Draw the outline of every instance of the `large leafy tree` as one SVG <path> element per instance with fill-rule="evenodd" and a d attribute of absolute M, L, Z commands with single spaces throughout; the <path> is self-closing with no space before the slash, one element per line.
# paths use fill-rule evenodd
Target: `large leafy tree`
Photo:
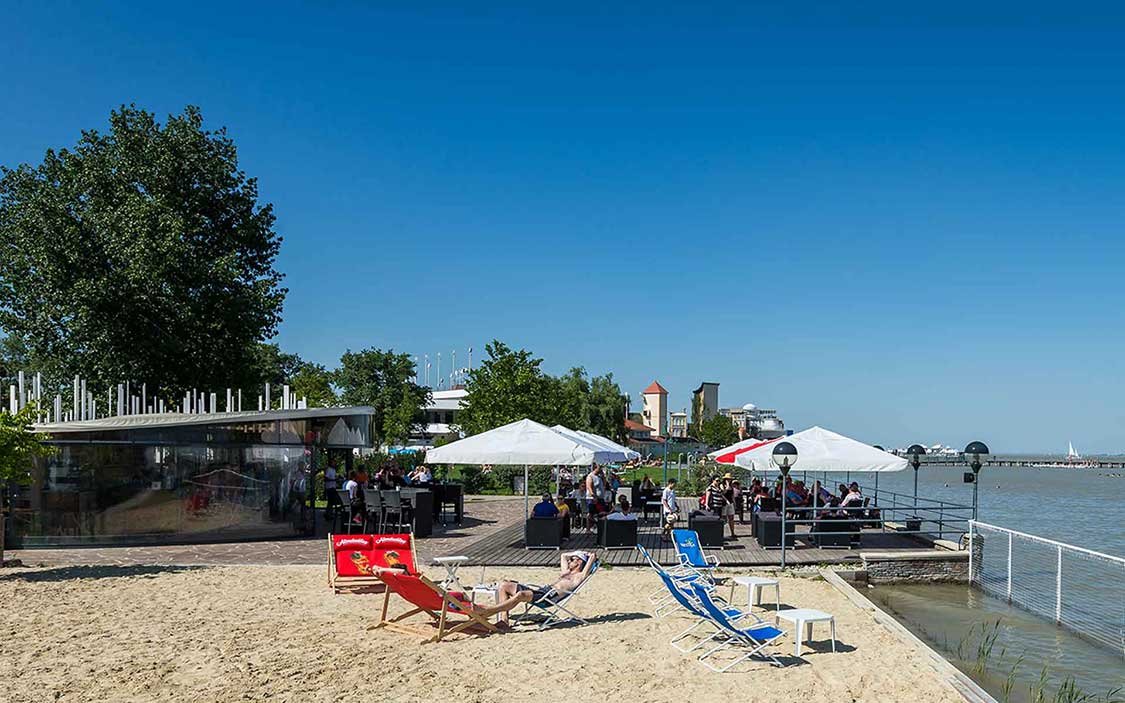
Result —
<path fill-rule="evenodd" d="M 584 368 L 576 367 L 556 379 L 541 370 L 542 360 L 525 350 L 514 351 L 497 339 L 486 346 L 488 358 L 470 374 L 466 387 L 469 392 L 458 421 L 466 434 L 474 434 L 521 419 L 528 418 L 547 425 L 562 424 L 573 429 L 584 430 L 618 440 L 623 439 L 625 403 L 622 393 L 610 374 L 590 379 Z"/>
<path fill-rule="evenodd" d="M 199 109 L 191 107 L 159 124 L 153 114 L 130 105 L 111 112 L 108 131 L 86 130 L 73 148 L 48 151 L 40 165 L 23 165 L 0 173 L 0 328 L 26 346 L 30 363 L 56 382 L 78 373 L 103 388 L 124 379 L 148 382 L 149 388 L 173 394 L 187 388 L 249 387 L 257 384 L 256 343 L 275 334 L 286 292 L 273 265 L 282 240 L 275 232 L 272 205 L 259 203 L 257 182 L 239 169 L 235 145 L 224 130 L 207 131 Z"/>
<path fill-rule="evenodd" d="M 430 398 L 430 390 L 415 383 L 415 367 L 410 355 L 370 348 L 357 352 L 347 351 L 341 358 L 340 368 L 334 374 L 335 381 L 340 390 L 340 400 L 346 405 L 367 405 L 372 406 L 374 431 L 379 442 L 394 443 L 406 441 L 412 431 L 424 423 L 424 409 Z"/>
<path fill-rule="evenodd" d="M 36 407 L 29 404 L 15 414 L 8 412 L 0 412 L 0 566 L 3 565 L 5 542 L 4 514 L 7 508 L 7 489 L 9 482 L 26 483 L 30 481 L 30 471 L 33 458 L 48 453 L 49 448 L 41 443 L 31 431 L 31 425 L 35 421 Z"/>
<path fill-rule="evenodd" d="M 721 414 L 716 414 L 700 423 L 698 439 L 712 447 L 725 447 L 738 441 L 738 432 L 729 418 Z"/>
<path fill-rule="evenodd" d="M 487 358 L 470 373 L 466 385 L 468 394 L 458 418 L 459 425 L 466 434 L 476 434 L 508 423 L 527 418 L 549 425 L 559 422 L 559 396 L 561 383 L 540 370 L 542 359 L 536 358 L 526 350 L 514 351 L 497 339 L 486 345 Z"/>
<path fill-rule="evenodd" d="M 305 398 L 311 407 L 327 407 L 337 405 L 338 399 L 333 386 L 333 373 L 321 365 L 308 362 L 302 362 L 297 371 L 288 380 L 293 392 L 300 398 Z"/>

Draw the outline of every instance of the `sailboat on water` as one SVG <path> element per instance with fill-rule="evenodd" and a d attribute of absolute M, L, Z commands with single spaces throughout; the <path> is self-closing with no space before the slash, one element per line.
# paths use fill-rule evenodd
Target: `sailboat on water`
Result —
<path fill-rule="evenodd" d="M 1081 456 L 1075 449 L 1072 442 L 1068 442 L 1067 462 L 1072 462 L 1080 460 Z"/>

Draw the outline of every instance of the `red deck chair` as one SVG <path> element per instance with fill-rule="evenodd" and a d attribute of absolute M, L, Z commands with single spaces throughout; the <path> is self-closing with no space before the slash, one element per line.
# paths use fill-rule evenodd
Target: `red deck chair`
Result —
<path fill-rule="evenodd" d="M 376 576 L 376 569 L 405 567 L 406 573 L 417 574 L 412 534 L 357 534 L 335 535 L 329 534 L 328 564 L 329 584 L 335 594 L 343 590 L 368 590 L 375 586 L 383 587 L 385 583 Z"/>
<path fill-rule="evenodd" d="M 437 642 L 448 635 L 476 629 L 474 634 L 487 635 L 499 630 L 487 619 L 498 612 L 498 608 L 486 608 L 475 605 L 465 600 L 463 593 L 447 591 L 422 575 L 408 575 L 397 569 L 380 569 L 377 573 L 387 587 L 380 620 L 373 628 L 384 627 L 395 631 L 424 636 L 428 642 Z M 413 606 L 412 610 L 388 620 L 387 613 L 392 590 Z M 420 613 L 426 613 L 431 619 L 431 626 L 437 624 L 437 632 L 419 625 L 406 624 L 401 621 Z M 465 620 L 451 627 L 449 627 L 449 616 L 461 616 Z"/>

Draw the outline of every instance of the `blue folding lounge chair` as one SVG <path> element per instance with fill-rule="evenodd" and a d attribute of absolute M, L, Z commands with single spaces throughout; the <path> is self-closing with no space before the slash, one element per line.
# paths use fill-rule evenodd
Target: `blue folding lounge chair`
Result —
<path fill-rule="evenodd" d="M 700 577 L 695 572 L 682 573 L 663 569 L 655 560 L 647 549 L 643 545 L 637 544 L 636 548 L 642 557 L 655 571 L 668 573 L 676 581 L 682 583 L 695 580 Z M 649 601 L 654 607 L 654 615 L 660 618 L 662 610 L 672 603 L 672 599 L 665 588 L 661 586 L 647 596 Z"/>
<path fill-rule="evenodd" d="M 777 658 L 763 650 L 785 634 L 785 632 L 771 625 L 758 622 L 749 627 L 741 627 L 727 615 L 723 607 L 716 603 L 708 589 L 697 583 L 693 583 L 689 586 L 709 619 L 722 630 L 721 634 L 714 636 L 721 640 L 718 645 L 699 657 L 699 661 L 712 670 L 721 673 L 747 659 L 759 656 L 775 666 L 785 666 Z M 742 647 L 744 653 L 723 667 L 718 667 L 707 660 L 714 654 L 732 647 Z"/>
<path fill-rule="evenodd" d="M 702 550 L 698 535 L 694 530 L 676 529 L 672 531 L 675 552 L 679 563 L 678 573 L 695 573 L 713 582 L 712 572 L 718 565 L 717 557 L 705 555 Z"/>
<path fill-rule="evenodd" d="M 690 627 L 674 637 L 670 642 L 673 647 L 683 653 L 690 652 L 711 641 L 723 631 L 712 619 L 690 593 L 684 591 L 673 575 L 658 567 L 657 572 L 669 594 L 672 603 L 681 606 L 685 612 L 696 620 Z M 689 637 L 700 625 L 709 624 L 715 629 L 711 635 L 700 639 L 692 646 L 685 649 L 678 644 L 679 640 Z M 730 607 L 726 604 L 717 604 L 731 622 L 737 622 L 748 616 L 754 617 L 756 621 L 758 617 L 737 608 Z M 701 581 L 694 584 L 706 589 L 711 588 Z"/>
<path fill-rule="evenodd" d="M 543 595 L 528 603 L 523 612 L 515 622 L 524 622 L 534 609 L 546 618 L 538 623 L 538 629 L 542 630 L 564 622 L 577 621 L 587 625 L 588 622 L 568 609 L 567 605 L 569 601 L 580 592 L 593 577 L 600 567 L 600 560 L 596 559 L 585 579 L 572 591 L 561 591 L 551 588 Z"/>

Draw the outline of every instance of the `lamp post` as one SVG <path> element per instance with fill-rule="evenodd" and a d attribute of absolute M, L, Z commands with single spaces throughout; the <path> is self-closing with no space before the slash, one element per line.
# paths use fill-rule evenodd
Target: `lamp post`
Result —
<path fill-rule="evenodd" d="M 973 520 L 976 521 L 978 516 L 978 494 L 979 472 L 982 466 L 981 456 L 987 456 L 990 452 L 989 448 L 983 442 L 975 441 L 968 444 L 963 452 L 973 473 L 973 504 L 972 508 Z"/>
<path fill-rule="evenodd" d="M 920 457 L 926 453 L 925 448 L 918 444 L 914 444 L 907 449 L 907 453 L 910 458 L 910 463 L 914 470 L 914 489 L 913 508 L 917 511 L 918 487 L 918 472 L 921 462 Z"/>
<path fill-rule="evenodd" d="M 796 463 L 798 456 L 797 448 L 790 442 L 779 442 L 772 451 L 772 460 L 782 474 L 781 499 L 781 567 L 786 568 L 786 544 L 787 540 L 786 525 L 786 481 L 791 468 Z"/>

